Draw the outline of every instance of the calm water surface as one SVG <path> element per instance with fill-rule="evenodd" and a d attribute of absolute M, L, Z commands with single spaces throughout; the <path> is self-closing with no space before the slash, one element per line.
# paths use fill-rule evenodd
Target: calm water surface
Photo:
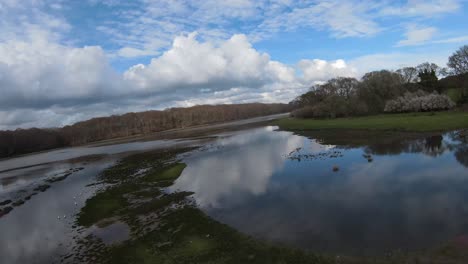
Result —
<path fill-rule="evenodd" d="M 95 190 L 89 183 L 94 183 L 98 174 L 127 152 L 181 144 L 202 145 L 202 151 L 196 151 L 186 157 L 187 167 L 171 189 L 194 191 L 193 198 L 201 209 L 214 218 L 254 237 L 309 250 L 330 252 L 338 254 L 379 254 L 392 250 L 413 250 L 433 247 L 468 235 L 468 145 L 466 139 L 459 138 L 455 133 L 422 135 L 414 134 L 347 132 L 315 132 L 306 134 L 278 131 L 276 127 L 267 126 L 258 128 L 222 134 L 210 141 L 204 140 L 138 142 L 104 147 L 59 150 L 0 162 L 0 198 L 0 202 L 9 199 L 22 200 L 33 192 L 37 193 L 23 204 L 14 208 L 10 213 L 0 218 L 0 254 L 3 263 L 58 263 L 60 255 L 66 255 L 74 244 L 73 237 L 86 232 L 72 227 L 75 215 Z M 105 230 L 90 230 L 96 235 L 109 243 L 125 239 L 129 232 L 117 225 Z M 33 191 L 47 179 L 66 174 L 70 169 L 74 172 L 62 181 L 52 183 L 45 192 Z M 112 154 L 83 159 L 76 158 L 96 154 Z M 14 168 L 35 165 L 27 168 Z"/>
<path fill-rule="evenodd" d="M 326 251 L 336 253 L 367 254 L 378 254 L 393 250 L 411 250 L 432 247 L 468 235 L 468 145 L 452 133 L 441 135 L 401 135 L 385 133 L 365 133 L 321 132 L 305 135 L 274 131 L 275 127 L 265 127 L 219 140 L 206 151 L 187 159 L 188 166 L 173 188 L 193 191 L 195 200 L 203 210 L 216 219 L 252 236 L 305 249 Z"/>

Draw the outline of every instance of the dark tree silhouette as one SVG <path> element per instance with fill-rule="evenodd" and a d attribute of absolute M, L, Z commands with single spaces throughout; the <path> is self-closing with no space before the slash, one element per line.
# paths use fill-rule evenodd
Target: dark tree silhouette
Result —
<path fill-rule="evenodd" d="M 456 158 L 459 163 L 468 168 L 468 146 L 464 145 L 465 146 L 461 146 L 456 150 L 455 155 Z"/>
<path fill-rule="evenodd" d="M 461 74 L 468 73 L 468 45 L 465 45 L 461 47 L 450 56 L 449 59 L 447 66 L 448 66 L 453 74 Z"/>

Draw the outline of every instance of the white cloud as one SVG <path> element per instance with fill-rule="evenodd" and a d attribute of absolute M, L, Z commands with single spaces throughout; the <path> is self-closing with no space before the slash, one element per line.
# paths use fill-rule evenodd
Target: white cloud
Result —
<path fill-rule="evenodd" d="M 176 37 L 171 48 L 159 56 L 154 58 L 147 65 L 139 64 L 132 67 L 122 74 L 116 72 L 110 67 L 106 54 L 100 46 L 72 47 L 57 43 L 46 31 L 36 31 L 22 40 L 13 40 L 0 43 L 0 87 L 2 95 L 0 102 L 1 129 L 36 126 L 61 126 L 90 117 L 174 106 L 187 106 L 210 103 L 283 102 L 288 102 L 304 91 L 313 83 L 327 80 L 332 77 L 353 72 L 343 60 L 327 62 L 322 60 L 302 61 L 297 65 L 291 66 L 272 60 L 268 54 L 260 52 L 253 48 L 245 35 L 233 35 L 229 40 L 214 43 L 198 40 L 195 33 Z"/>
<path fill-rule="evenodd" d="M 218 1 L 213 0 L 205 1 L 170 0 L 155 1 L 147 0 L 141 0 L 135 1 L 130 4 L 122 2 L 119 4 L 125 7 L 125 11 L 119 10 L 115 11 L 113 15 L 114 19 L 110 21 L 106 21 L 97 27 L 98 30 L 112 37 L 111 39 L 118 44 L 124 46 L 127 50 L 120 51 L 116 54 L 128 57 L 138 57 L 144 55 L 148 52 L 135 52 L 136 50 L 141 51 L 159 51 L 170 45 L 173 38 L 181 34 L 196 31 L 200 33 L 202 38 L 212 39 L 216 38 L 225 39 L 236 31 L 226 29 L 233 24 L 233 19 L 248 20 L 254 17 L 258 14 L 257 6 L 261 5 L 255 1 L 247 0 L 240 0 Z M 116 2 L 111 4 L 115 6 Z M 129 52 L 130 48 L 134 49 Z M 131 8 L 127 7 L 131 4 Z"/>
<path fill-rule="evenodd" d="M 0 4 L 0 44 L 8 42 L 21 41 L 26 43 L 32 39 L 37 39 L 42 38 L 47 34 L 46 38 L 50 40 L 57 41 L 62 33 L 66 32 L 70 29 L 70 25 L 60 16 L 54 16 L 44 12 L 40 8 L 47 4 L 43 1 L 35 0 L 16 1 L 10 0 Z M 0 64 L 4 58 L 0 58 Z"/>
<path fill-rule="evenodd" d="M 317 3 L 294 8 L 290 11 L 276 16 L 268 17 L 260 24 L 259 29 L 255 34 L 261 35 L 267 33 L 271 33 L 281 31 L 291 31 L 300 28 L 311 27 L 330 31 L 332 35 L 339 38 L 344 37 L 359 37 L 373 35 L 380 31 L 379 25 L 375 22 L 368 13 L 379 5 L 377 4 L 366 2 L 325 1 Z"/>
<path fill-rule="evenodd" d="M 223 90 L 238 86 L 257 88 L 268 83 L 277 82 L 292 82 L 295 78 L 293 69 L 276 61 L 271 61 L 267 53 L 260 53 L 251 46 L 245 35 L 235 35 L 226 41 L 217 46 L 209 42 L 201 42 L 196 39 L 196 34 L 192 33 L 187 36 L 176 37 L 171 48 L 159 57 L 152 59 L 149 65 L 138 65 L 134 66 L 124 73 L 125 80 L 129 81 L 137 85 L 141 90 L 152 91 L 167 91 L 180 89 L 201 88 L 210 88 L 216 90 Z"/>
<path fill-rule="evenodd" d="M 456 0 L 409 0 L 406 4 L 399 6 L 391 6 L 381 9 L 381 15 L 406 16 L 430 16 L 447 13 L 452 13 L 460 9 L 461 6 L 460 1 Z"/>
<path fill-rule="evenodd" d="M 459 37 L 455 37 L 444 39 L 436 40 L 432 42 L 434 43 L 461 43 L 468 42 L 468 36 L 461 36 Z"/>
<path fill-rule="evenodd" d="M 430 40 L 431 40 L 434 35 L 437 31 L 437 29 L 433 27 L 426 27 L 422 28 L 412 25 L 407 28 L 407 30 L 405 34 L 406 39 L 399 41 L 397 44 L 398 47 L 407 46 L 421 45 L 426 43 Z"/>
<path fill-rule="evenodd" d="M 305 83 L 311 83 L 316 82 L 325 81 L 331 78 L 340 76 L 343 77 L 357 77 L 357 69 L 353 67 L 348 66 L 344 60 L 328 61 L 317 59 L 312 60 L 301 60 L 298 64 L 298 68 L 302 70 L 303 75 L 302 78 Z"/>
<path fill-rule="evenodd" d="M 364 73 L 376 70 L 386 69 L 389 70 L 395 70 L 403 67 L 414 66 L 427 61 L 436 63 L 441 66 L 445 65 L 447 61 L 448 56 L 450 55 L 450 51 L 441 51 L 436 54 L 428 54 L 427 50 L 422 52 L 412 52 L 410 53 L 400 52 L 378 53 L 361 56 L 349 61 L 349 66 L 358 69 L 358 76 L 362 76 Z"/>
<path fill-rule="evenodd" d="M 21 107 L 38 107 L 42 105 L 58 104 L 62 103 L 66 104 L 72 101 L 85 99 L 93 100 L 107 89 L 111 89 L 115 92 L 120 92 L 118 78 L 109 65 L 104 51 L 98 46 L 86 46 L 82 48 L 73 48 L 49 41 L 50 36 L 47 32 L 36 31 L 26 40 L 13 40 L 0 43 L 0 87 L 1 91 L 0 108 Z"/>
<path fill-rule="evenodd" d="M 431 16 L 452 13 L 460 10 L 461 5 L 459 0 L 435 1 L 411 0 L 403 4 L 387 1 L 358 0 L 348 1 L 329 0 L 317 1 L 263 0 L 235 0 L 223 1 L 209 0 L 205 1 L 171 0 L 155 1 L 151 0 L 125 1 L 109 0 L 108 5 L 113 6 L 112 19 L 108 21 L 100 21 L 96 29 L 109 36 L 109 40 L 120 46 L 115 53 L 124 57 L 137 57 L 157 54 L 169 47 L 173 38 L 183 33 L 198 31 L 200 39 L 214 41 L 225 40 L 234 34 L 242 33 L 248 35 L 250 40 L 259 41 L 282 32 L 290 32 L 302 29 L 310 29 L 328 32 L 329 36 L 333 38 L 364 37 L 371 37 L 389 29 L 382 19 L 397 18 L 405 23 L 414 22 L 406 20 L 415 19 L 422 20 L 431 18 Z M 98 1 L 90 0 L 94 3 Z"/>
<path fill-rule="evenodd" d="M 306 91 L 311 85 L 339 76 L 359 77 L 366 71 L 388 68 L 393 69 L 430 60 L 443 65 L 448 55 L 428 58 L 426 53 L 410 54 L 401 53 L 377 54 L 360 57 L 348 62 L 341 59 L 330 61 L 315 59 L 304 59 L 293 65 L 288 65 L 272 60 L 268 54 L 257 51 L 250 43 L 245 35 L 235 35 L 225 41 L 213 42 L 199 40 L 195 33 L 175 38 L 170 49 L 153 59 L 147 65 L 139 64 L 132 67 L 122 74 L 116 73 L 109 65 L 104 51 L 98 46 L 75 48 L 50 41 L 47 32 L 36 32 L 27 39 L 0 42 L 1 91 L 0 104 L 1 129 L 36 126 L 61 126 L 92 117 L 176 106 L 191 106 L 197 104 L 243 103 L 250 102 L 288 102 L 298 95 Z"/>
<path fill-rule="evenodd" d="M 3 0 L 0 4 L 0 109 L 0 129 L 22 127 L 64 125 L 91 117 L 152 109 L 208 103 L 271 102 L 287 102 L 306 90 L 310 85 L 338 76 L 358 76 L 371 69 L 396 68 L 400 65 L 412 65 L 429 60 L 443 65 L 448 54 L 427 57 L 427 53 L 408 54 L 402 53 L 373 54 L 346 61 L 336 58 L 330 61 L 306 58 L 290 65 L 272 59 L 268 53 L 254 49 L 252 43 L 277 33 L 306 29 L 319 30 L 334 38 L 372 36 L 388 29 L 382 24 L 382 19 L 398 17 L 406 21 L 399 26 L 412 22 L 406 20 L 413 19 L 422 24 L 430 15 L 454 12 L 459 9 L 458 1 L 449 1 L 444 5 L 439 1 L 409 1 L 407 5 L 396 5 L 386 1 L 349 1 L 233 0 L 226 1 L 150 0 L 123 1 L 115 0 L 96 1 L 92 0 L 85 1 L 100 12 L 98 17 L 108 17 L 106 21 L 84 16 L 88 26 L 80 29 L 85 23 L 73 24 L 65 18 L 72 8 L 83 5 L 60 0 Z M 413 45 L 431 41 L 435 28 L 415 28 L 400 45 Z M 120 68 L 124 73 L 116 72 L 109 63 L 109 58 L 114 62 L 124 59 L 153 56 L 149 63 Z M 432 40 L 432 43 L 452 43 L 465 41 L 466 37 Z M 87 36 L 78 34 L 82 30 Z M 404 11 L 401 15 L 394 10 Z"/>

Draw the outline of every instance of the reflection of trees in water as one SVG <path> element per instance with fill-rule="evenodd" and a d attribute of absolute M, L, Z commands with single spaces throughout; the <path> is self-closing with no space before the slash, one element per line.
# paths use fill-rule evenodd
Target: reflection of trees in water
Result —
<path fill-rule="evenodd" d="M 442 142 L 443 137 L 439 135 L 440 136 L 433 136 L 425 138 L 415 139 L 393 139 L 392 141 L 383 143 L 370 144 L 364 147 L 366 152 L 366 153 L 378 155 L 398 155 L 404 153 L 422 153 L 432 157 L 436 157 L 442 154 L 447 149 L 446 145 Z"/>
<path fill-rule="evenodd" d="M 459 131 L 456 131 L 448 133 L 448 137 L 454 142 L 456 142 L 456 144 L 450 144 L 449 146 L 452 151 L 454 151 L 456 160 L 461 164 L 466 167 L 468 167 L 468 130 L 463 130 Z"/>
<path fill-rule="evenodd" d="M 443 143 L 443 135 L 432 135 L 428 136 L 427 134 L 389 131 L 347 131 L 338 130 L 334 131 L 314 131 L 299 133 L 304 136 L 315 139 L 318 143 L 326 145 L 335 145 L 346 148 L 364 147 L 367 154 L 386 155 L 398 155 L 402 153 L 423 153 L 432 156 L 436 156 L 440 155 L 447 149 L 447 145 Z"/>
<path fill-rule="evenodd" d="M 422 138 L 414 139 L 409 139 L 395 138 L 387 142 L 382 143 L 370 144 L 365 147 L 365 151 L 371 154 L 384 155 L 398 155 L 404 153 L 422 153 L 432 157 L 438 156 L 442 154 L 447 150 L 447 146 L 443 142 L 443 137 L 439 135 Z"/>
<path fill-rule="evenodd" d="M 466 130 L 458 131 L 454 131 L 447 133 L 448 137 L 453 141 L 462 143 L 467 144 L 468 144 L 468 129 Z"/>
<path fill-rule="evenodd" d="M 442 135 L 433 136 L 427 137 L 423 139 L 419 139 L 396 141 L 395 144 L 372 144 L 364 147 L 366 153 L 381 155 L 408 153 L 422 153 L 429 156 L 434 157 L 441 155 L 447 150 L 453 152 L 457 161 L 464 166 L 468 168 L 468 140 L 455 134 L 449 135 L 449 136 L 453 142 L 444 142 Z"/>
<path fill-rule="evenodd" d="M 404 153 L 422 153 L 429 156 L 434 157 L 441 155 L 446 151 L 454 152 L 456 160 L 468 168 L 468 136 L 460 132 L 450 132 L 446 135 L 449 140 L 444 140 L 443 135 L 430 135 L 424 134 L 387 131 L 347 131 L 337 130 L 335 131 L 314 131 L 299 133 L 313 139 L 322 144 L 331 145 L 336 145 L 343 148 L 352 148 L 363 147 L 366 154 L 381 155 L 398 155 Z"/>
<path fill-rule="evenodd" d="M 463 146 L 459 146 L 455 152 L 455 156 L 458 162 L 464 166 L 468 168 L 468 146 L 466 145 L 461 145 Z"/>
<path fill-rule="evenodd" d="M 442 135 L 438 135 L 434 136 L 430 136 L 425 139 L 425 144 L 424 148 L 422 152 L 430 156 L 438 156 L 442 154 L 447 148 L 443 143 L 443 139 Z"/>

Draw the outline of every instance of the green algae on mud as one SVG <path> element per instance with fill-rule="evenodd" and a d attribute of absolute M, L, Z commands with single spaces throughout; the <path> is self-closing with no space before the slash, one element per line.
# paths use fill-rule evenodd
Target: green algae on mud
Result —
<path fill-rule="evenodd" d="M 173 196 L 179 197 L 179 194 L 161 195 L 160 183 L 176 179 L 185 167 L 185 164 L 175 162 L 174 160 L 179 151 L 162 151 L 160 152 L 149 152 L 130 156 L 124 159 L 114 166 L 106 170 L 99 176 L 101 183 L 110 185 L 86 201 L 85 205 L 81 210 L 77 218 L 77 223 L 82 226 L 88 227 L 102 220 L 112 217 L 129 215 L 131 211 L 135 211 L 139 207 L 144 207 L 153 204 L 157 204 L 169 200 Z M 136 202 L 143 196 L 154 198 L 146 203 Z M 179 152 L 187 151 L 190 149 L 184 149 Z"/>
<path fill-rule="evenodd" d="M 168 193 L 163 187 L 171 185 L 187 166 L 178 159 L 178 156 L 194 149 L 181 149 L 177 150 L 154 151 L 135 155 L 126 158 L 100 175 L 100 181 L 108 186 L 89 199 L 77 217 L 77 224 L 84 227 L 97 226 L 119 220 L 125 222 L 131 229 L 131 238 L 119 244 L 105 245 L 97 238 L 90 235 L 78 241 L 79 247 L 74 254 L 74 260 L 81 262 L 104 263 L 292 263 L 332 263 L 324 258 L 310 253 L 284 247 L 273 246 L 267 243 L 260 242 L 210 218 L 197 208 L 189 198 L 192 193 L 188 192 Z"/>
<path fill-rule="evenodd" d="M 108 263 L 325 263 L 319 257 L 296 250 L 272 246 L 257 241 L 239 233 L 232 229 L 211 219 L 199 210 L 191 206 L 184 206 L 178 209 L 168 211 L 160 221 L 160 228 L 147 233 L 139 239 L 127 242 L 110 250 Z"/>

